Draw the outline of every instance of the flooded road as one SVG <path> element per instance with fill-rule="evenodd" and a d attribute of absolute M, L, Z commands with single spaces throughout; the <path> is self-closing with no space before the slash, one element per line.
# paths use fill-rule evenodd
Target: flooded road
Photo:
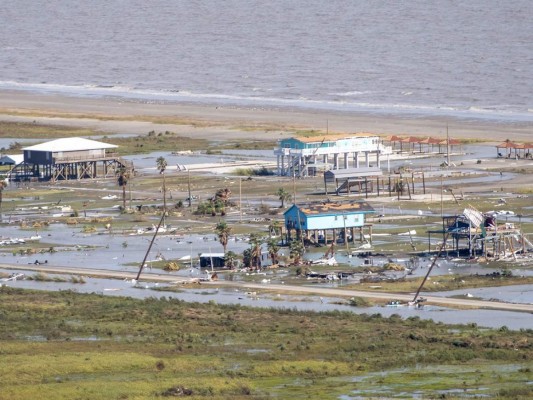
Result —
<path fill-rule="evenodd" d="M 114 279 L 84 278 L 85 283 L 69 283 L 69 275 L 64 275 L 65 282 L 43 282 L 32 280 L 19 280 L 1 283 L 6 286 L 20 288 L 43 290 L 71 290 L 82 293 L 95 293 L 106 296 L 124 296 L 142 299 L 150 297 L 168 297 L 203 303 L 213 301 L 220 304 L 238 304 L 257 307 L 292 308 L 308 311 L 331 311 L 335 310 L 354 312 L 360 314 L 373 314 L 378 313 L 385 317 L 396 314 L 404 318 L 416 317 L 451 324 L 469 324 L 474 323 L 481 327 L 498 328 L 504 326 L 514 330 L 523 329 L 533 329 L 533 319 L 530 314 L 533 309 L 533 301 L 531 292 L 522 298 L 529 306 L 530 312 L 503 311 L 496 309 L 455 309 L 429 304 L 421 308 L 405 306 L 386 306 L 354 307 L 347 304 L 350 295 L 360 293 L 353 291 L 346 291 L 343 296 L 336 295 L 338 289 L 332 287 L 286 286 L 267 283 L 252 283 L 218 282 L 189 285 L 172 285 L 162 282 L 150 282 L 150 273 L 146 273 L 144 280 L 134 285 L 130 277 L 120 280 Z M 526 287 L 516 289 L 512 287 L 502 288 L 483 288 L 488 292 L 512 293 L 518 291 L 527 291 Z M 431 293 L 429 299 L 453 295 L 453 292 L 435 294 Z M 391 295 L 395 298 L 409 300 L 413 295 Z M 10 270 L 14 273 L 24 272 L 29 277 L 36 273 L 30 271 Z M 167 275 L 167 281 L 179 280 L 174 275 Z M 386 298 L 387 293 L 378 293 L 374 295 L 379 298 Z M 470 300 L 448 299 L 459 304 Z M 297 294 L 287 294 L 289 290 L 297 291 Z M 365 296 L 372 296 L 372 293 L 365 292 Z"/>

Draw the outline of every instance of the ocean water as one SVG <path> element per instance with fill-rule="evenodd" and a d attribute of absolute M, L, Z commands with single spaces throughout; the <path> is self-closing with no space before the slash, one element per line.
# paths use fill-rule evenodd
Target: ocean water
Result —
<path fill-rule="evenodd" d="M 533 0 L 396 0 L 268 0 L 188 0 L 94 0 L 85 2 L 68 0 L 6 0 L 0 2 L 0 88 L 85 96 L 116 96 L 138 101 L 176 101 L 266 107 L 300 107 L 351 112 L 439 115 L 511 121 L 533 121 Z"/>

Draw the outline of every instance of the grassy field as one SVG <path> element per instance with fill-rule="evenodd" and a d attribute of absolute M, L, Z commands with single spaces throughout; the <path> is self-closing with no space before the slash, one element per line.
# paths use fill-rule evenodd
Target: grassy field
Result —
<path fill-rule="evenodd" d="M 168 131 L 152 131 L 142 135 L 131 137 L 118 137 L 108 134 L 101 140 L 105 142 L 118 145 L 117 151 L 122 155 L 144 154 L 156 151 L 176 151 L 180 150 L 205 151 L 209 153 L 215 153 L 225 149 L 251 149 L 258 150 L 275 148 L 275 141 L 254 140 L 226 141 L 224 143 L 216 142 L 211 143 L 206 140 L 194 138 L 194 131 L 191 129 L 191 136 L 181 135 Z M 65 126 L 61 125 L 46 125 L 34 123 L 0 121 L 0 138 L 12 138 L 13 140 L 9 148 L 3 150 L 19 151 L 22 146 L 15 139 L 34 139 L 38 141 L 70 137 L 102 136 L 102 132 L 96 131 L 91 129 Z M 186 120 L 168 119 L 160 120 L 156 118 L 148 118 L 150 122 L 159 123 L 190 124 L 192 129 L 202 125 Z"/>
<path fill-rule="evenodd" d="M 513 285 L 520 285 L 533 284 L 533 277 L 495 276 L 471 275 L 439 275 L 431 277 L 424 286 L 423 291 L 428 292 L 445 291 L 484 287 L 493 287 Z M 384 281 L 379 283 L 379 289 L 372 283 L 352 285 L 345 285 L 342 287 L 351 289 L 403 293 L 414 293 L 419 287 L 423 278 L 415 278 L 411 279 L 403 279 L 391 282 Z"/>
<path fill-rule="evenodd" d="M 101 133 L 90 129 L 74 127 L 68 127 L 60 125 L 45 125 L 28 123 L 0 121 L 0 138 L 13 138 L 15 140 L 19 138 L 40 140 L 49 139 L 78 136 L 82 136 L 101 135 Z"/>
<path fill-rule="evenodd" d="M 452 326 L 411 318 L 406 321 L 394 316 L 386 319 L 376 315 L 360 315 L 338 312 L 325 313 L 299 312 L 293 310 L 251 309 L 238 306 L 221 306 L 214 304 L 192 304 L 170 299 L 150 299 L 143 300 L 66 292 L 23 291 L 4 287 L 0 289 L 0 313 L 2 324 L 0 335 L 0 374 L 2 378 L 1 399 L 150 399 L 189 394 L 189 398 L 249 399 L 284 398 L 299 399 L 336 399 L 340 396 L 452 398 L 466 394 L 506 398 L 530 398 L 533 394 L 529 361 L 533 356 L 533 331 L 481 330 L 476 325 Z"/>

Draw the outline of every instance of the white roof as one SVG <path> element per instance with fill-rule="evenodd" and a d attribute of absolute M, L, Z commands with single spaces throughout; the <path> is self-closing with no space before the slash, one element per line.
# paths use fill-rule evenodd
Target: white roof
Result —
<path fill-rule="evenodd" d="M 203 253 L 198 257 L 205 258 L 209 257 L 216 258 L 224 258 L 225 256 L 225 254 L 223 253 Z"/>
<path fill-rule="evenodd" d="M 119 146 L 83 138 L 74 137 L 72 138 L 63 138 L 28 147 L 23 148 L 23 150 L 38 151 L 51 152 L 74 151 L 102 149 L 115 148 Z"/>
<path fill-rule="evenodd" d="M 5 155 L 0 158 L 0 162 L 5 163 L 10 163 L 19 164 L 23 162 L 24 161 L 24 157 L 23 154 L 18 154 L 16 155 Z"/>

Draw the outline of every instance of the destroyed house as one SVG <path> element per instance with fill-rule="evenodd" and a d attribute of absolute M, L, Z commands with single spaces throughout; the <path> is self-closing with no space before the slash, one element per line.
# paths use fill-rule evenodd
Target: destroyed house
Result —
<path fill-rule="evenodd" d="M 442 241 L 437 245 L 437 249 L 442 248 L 447 254 L 450 250 L 458 256 L 474 257 L 478 256 L 502 258 L 519 253 L 527 253 L 533 246 L 521 229 L 511 222 L 507 222 L 507 218 L 503 211 L 483 213 L 470 206 L 465 208 L 462 214 L 445 216 L 442 217 L 442 229 L 434 230 L 428 230 L 429 253 L 433 250 L 431 246 L 431 235 L 442 235 Z M 501 212 L 504 218 L 499 217 Z"/>

